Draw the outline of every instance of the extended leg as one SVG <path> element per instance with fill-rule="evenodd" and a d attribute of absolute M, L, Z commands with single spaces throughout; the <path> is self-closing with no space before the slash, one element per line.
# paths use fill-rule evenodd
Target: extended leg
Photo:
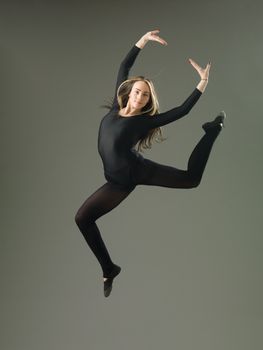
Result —
<path fill-rule="evenodd" d="M 132 190 L 127 190 L 121 189 L 111 183 L 107 182 L 90 196 L 83 204 L 78 211 L 75 217 L 76 222 L 86 241 L 98 260 L 102 268 L 104 277 L 108 277 L 112 272 L 114 265 L 103 241 L 99 230 L 95 222 L 98 218 L 107 213 L 120 204 L 129 194 Z"/>
<path fill-rule="evenodd" d="M 221 128 L 220 126 L 212 128 L 206 132 L 194 149 L 189 159 L 187 170 L 182 170 L 169 166 L 160 164 L 144 158 L 144 161 L 140 162 L 134 171 L 134 177 L 137 184 L 161 186 L 172 188 L 193 188 L 199 185 L 214 142 L 220 132 Z"/>

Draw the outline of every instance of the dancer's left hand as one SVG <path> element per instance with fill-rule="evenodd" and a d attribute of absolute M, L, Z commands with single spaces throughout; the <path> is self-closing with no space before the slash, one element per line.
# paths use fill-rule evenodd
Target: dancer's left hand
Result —
<path fill-rule="evenodd" d="M 209 73 L 211 66 L 211 62 L 208 63 L 205 68 L 200 67 L 194 60 L 190 59 L 189 58 L 189 63 L 195 68 L 199 75 L 200 75 L 201 79 L 207 79 L 207 81 L 209 77 Z"/>

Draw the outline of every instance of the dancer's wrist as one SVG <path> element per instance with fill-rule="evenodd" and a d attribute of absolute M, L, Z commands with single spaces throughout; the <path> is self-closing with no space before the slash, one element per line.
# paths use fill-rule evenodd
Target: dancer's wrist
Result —
<path fill-rule="evenodd" d="M 143 49 L 146 44 L 148 41 L 148 40 L 143 37 L 145 36 L 141 37 L 136 43 L 135 46 L 136 46 L 141 49 Z"/>
<path fill-rule="evenodd" d="M 207 80 L 205 79 L 201 79 L 197 86 L 197 89 L 203 93 L 205 90 L 208 83 L 208 78 Z"/>

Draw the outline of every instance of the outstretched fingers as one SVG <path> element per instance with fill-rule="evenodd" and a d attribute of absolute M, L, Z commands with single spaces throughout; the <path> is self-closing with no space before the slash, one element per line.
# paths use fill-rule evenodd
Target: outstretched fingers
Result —
<path fill-rule="evenodd" d="M 148 40 L 156 41 L 162 44 L 163 45 L 168 45 L 168 43 L 162 38 L 157 34 L 161 31 L 159 30 L 155 30 L 148 32 L 146 35 Z"/>
<path fill-rule="evenodd" d="M 201 68 L 193 59 L 189 58 L 189 61 L 192 66 L 197 70 L 199 71 Z"/>
<path fill-rule="evenodd" d="M 211 66 L 211 61 L 208 62 L 210 63 L 207 63 L 205 70 L 207 70 L 209 73 Z"/>
<path fill-rule="evenodd" d="M 193 59 L 189 58 L 189 60 L 188 60 L 190 64 L 194 67 L 202 79 L 203 78 L 208 78 L 210 69 L 211 67 L 211 61 L 208 62 L 205 68 L 203 68 L 196 63 Z"/>

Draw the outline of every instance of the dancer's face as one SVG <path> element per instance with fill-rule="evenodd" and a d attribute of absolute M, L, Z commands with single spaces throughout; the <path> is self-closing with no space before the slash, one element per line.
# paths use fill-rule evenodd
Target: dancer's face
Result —
<path fill-rule="evenodd" d="M 129 101 L 130 107 L 136 110 L 140 111 L 148 102 L 150 98 L 150 90 L 148 84 L 143 81 L 138 81 L 133 84 L 133 86 L 129 95 Z"/>

